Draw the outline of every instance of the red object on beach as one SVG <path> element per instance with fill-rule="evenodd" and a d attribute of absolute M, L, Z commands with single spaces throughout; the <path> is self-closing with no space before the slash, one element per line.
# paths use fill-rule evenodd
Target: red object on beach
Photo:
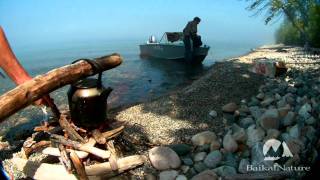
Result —
<path fill-rule="evenodd" d="M 13 81 L 18 85 L 23 83 L 31 79 L 33 78 L 26 72 L 26 71 L 19 62 L 13 52 L 8 42 L 4 32 L 2 28 L 0 26 L 0 66 Z M 50 107 L 55 115 L 59 117 L 60 113 L 58 109 L 49 95 L 45 95 L 41 100 L 36 102 L 36 104 L 42 104 Z"/>

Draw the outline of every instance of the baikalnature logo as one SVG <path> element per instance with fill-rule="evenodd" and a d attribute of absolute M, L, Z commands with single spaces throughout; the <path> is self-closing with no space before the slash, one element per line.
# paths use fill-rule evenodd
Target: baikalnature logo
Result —
<path fill-rule="evenodd" d="M 263 153 L 265 157 L 264 160 L 267 161 L 275 161 L 280 159 L 281 157 L 277 156 L 267 156 L 268 152 L 272 149 L 275 152 L 277 152 L 280 146 L 282 145 L 283 150 L 282 157 L 288 157 L 293 157 L 293 156 L 286 143 L 284 142 L 281 143 L 279 140 L 275 139 L 268 139 L 270 140 L 266 141 L 263 147 Z"/>
<path fill-rule="evenodd" d="M 276 161 L 282 158 L 291 158 L 294 156 L 293 155 L 286 143 L 287 142 L 282 142 L 276 139 L 270 139 L 265 142 L 265 143 L 262 148 L 262 150 L 264 157 L 263 161 L 268 161 L 268 163 L 265 163 L 261 162 L 257 164 L 255 164 L 247 165 L 247 170 L 248 172 L 252 171 L 256 172 L 281 171 L 294 172 L 292 171 L 299 172 L 306 171 L 310 171 L 310 167 L 308 166 L 295 166 L 281 165 L 275 162 L 270 162 L 272 161 Z M 275 154 L 279 154 L 279 152 L 282 152 L 282 155 L 273 155 Z M 282 146 L 282 151 L 281 150 L 280 146 L 281 148 Z"/>

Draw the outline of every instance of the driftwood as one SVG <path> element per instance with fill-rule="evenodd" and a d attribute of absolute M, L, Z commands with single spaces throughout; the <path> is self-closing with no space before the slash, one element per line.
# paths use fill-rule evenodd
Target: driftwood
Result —
<path fill-rule="evenodd" d="M 67 134 L 70 139 L 73 140 L 78 141 L 82 143 L 85 143 L 85 140 L 73 129 L 71 125 L 68 121 L 65 114 L 61 114 L 60 118 L 59 119 L 59 123 L 60 125 L 64 130 Z"/>
<path fill-rule="evenodd" d="M 51 136 L 51 140 L 57 143 L 64 144 L 62 145 L 73 147 L 74 149 L 87 152 L 102 158 L 104 159 L 108 159 L 110 156 L 110 152 L 94 147 L 82 144 L 65 138 L 63 136 L 57 135 L 52 134 Z"/>
<path fill-rule="evenodd" d="M 27 176 L 33 179 L 37 179 L 56 180 L 77 180 L 77 179 L 73 174 L 69 174 L 66 170 L 63 165 L 56 165 L 44 163 L 40 163 L 19 158 L 14 158 L 13 157 L 12 162 L 17 169 L 18 171 L 22 172 Z"/>
<path fill-rule="evenodd" d="M 57 180 L 61 179 L 66 180 L 74 180 L 78 179 L 72 174 L 69 174 L 62 165 L 56 165 L 44 163 L 39 163 L 19 158 L 13 158 L 11 162 L 13 163 L 18 170 L 24 173 L 29 177 L 36 179 Z M 141 155 L 135 155 L 133 156 L 126 157 L 118 160 L 118 166 L 119 168 L 117 172 L 113 172 L 108 162 L 87 166 L 85 167 L 85 171 L 89 178 L 90 179 L 98 179 L 102 177 L 100 176 L 105 176 L 110 177 L 131 169 L 141 165 L 146 161 L 146 157 Z"/>
<path fill-rule="evenodd" d="M 70 173 L 72 172 L 71 159 L 69 157 L 65 148 L 62 144 L 59 144 L 58 148 L 60 152 L 60 156 L 59 161 L 60 159 L 61 164 L 63 164 L 67 171 Z"/>
<path fill-rule="evenodd" d="M 108 140 L 117 136 L 121 134 L 124 130 L 124 126 L 121 126 L 117 128 L 106 132 L 102 133 L 102 137 L 106 139 L 107 140 Z"/>
<path fill-rule="evenodd" d="M 84 166 L 81 161 L 77 155 L 74 150 L 70 150 L 70 157 L 75 168 L 80 180 L 88 180 L 88 178 L 86 174 Z"/>
<path fill-rule="evenodd" d="M 109 162 L 101 163 L 88 166 L 85 167 L 87 175 L 92 176 L 110 175 L 110 176 L 118 174 L 130 169 L 131 169 L 143 164 L 146 160 L 146 157 L 141 155 L 132 155 L 134 156 L 130 156 L 122 158 L 117 161 L 118 170 L 115 172 L 113 171 Z"/>
<path fill-rule="evenodd" d="M 114 146 L 114 142 L 115 141 L 112 140 L 108 141 L 106 145 L 108 150 L 109 150 L 111 154 L 109 160 L 110 165 L 112 170 L 114 171 L 118 170 L 118 166 L 117 163 L 118 157 L 117 152 Z"/>
<path fill-rule="evenodd" d="M 106 140 L 103 136 L 101 132 L 97 129 L 96 129 L 92 131 L 92 135 L 95 140 L 98 144 L 105 144 L 106 142 Z"/>
<path fill-rule="evenodd" d="M 59 157 L 61 155 L 58 148 L 50 147 L 48 147 L 42 150 L 43 155 L 44 154 L 51 155 L 51 156 L 55 156 Z M 89 155 L 88 154 L 87 152 L 79 151 L 75 151 L 75 152 L 78 156 L 81 159 L 85 158 Z M 70 149 L 66 149 L 67 152 L 70 152 Z"/>
<path fill-rule="evenodd" d="M 63 86 L 74 82 L 84 77 L 93 75 L 97 73 L 88 62 L 84 61 L 79 61 L 79 62 L 59 68 L 53 70 L 45 74 L 37 76 L 34 78 L 20 85 L 8 92 L 0 96 L 0 123 L 6 118 L 37 100 L 43 96 Z M 111 54 L 113 55 L 103 57 L 96 60 L 96 61 L 101 67 L 103 71 L 113 68 L 121 64 L 122 60 L 121 56 L 118 54 Z"/>
<path fill-rule="evenodd" d="M 26 158 L 27 158 L 33 153 L 41 150 L 42 149 L 47 147 L 51 145 L 51 142 L 49 141 L 41 141 L 36 143 L 35 143 L 30 146 L 24 146 L 23 149 L 25 157 Z"/>

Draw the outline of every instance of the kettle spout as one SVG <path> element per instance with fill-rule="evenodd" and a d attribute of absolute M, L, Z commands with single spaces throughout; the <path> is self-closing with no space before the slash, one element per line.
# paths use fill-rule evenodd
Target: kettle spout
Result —
<path fill-rule="evenodd" d="M 110 94 L 111 93 L 113 89 L 109 87 L 107 88 L 103 91 L 101 95 L 103 99 L 107 99 Z"/>

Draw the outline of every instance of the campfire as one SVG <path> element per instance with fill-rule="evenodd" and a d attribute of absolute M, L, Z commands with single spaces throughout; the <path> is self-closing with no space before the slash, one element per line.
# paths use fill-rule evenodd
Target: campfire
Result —
<path fill-rule="evenodd" d="M 72 173 L 77 175 L 81 179 L 87 179 L 91 176 L 108 177 L 119 174 L 143 164 L 145 161 L 145 157 L 141 155 L 134 155 L 126 157 L 122 157 L 122 153 L 121 149 L 125 148 L 125 142 L 133 141 L 129 135 L 124 132 L 124 125 L 119 125 L 113 128 L 106 124 L 101 125 L 98 129 L 88 130 L 76 126 L 72 121 L 69 112 L 63 112 L 60 116 L 59 121 L 41 123 L 43 124 L 34 128 L 34 132 L 31 137 L 27 138 L 23 145 L 23 154 L 27 160 L 33 153 L 38 152 L 48 155 L 58 157 L 61 165 L 50 166 L 46 163 L 40 164 L 39 166 L 55 168 L 60 170 L 63 168 L 66 170 L 64 174 L 54 174 L 64 179 L 66 179 Z M 38 168 L 34 174 L 34 179 L 42 179 L 50 172 L 54 171 L 54 169 Z M 27 169 L 35 169 L 33 164 L 27 163 L 22 162 L 21 167 L 24 163 Z"/>

